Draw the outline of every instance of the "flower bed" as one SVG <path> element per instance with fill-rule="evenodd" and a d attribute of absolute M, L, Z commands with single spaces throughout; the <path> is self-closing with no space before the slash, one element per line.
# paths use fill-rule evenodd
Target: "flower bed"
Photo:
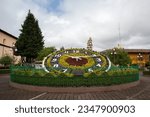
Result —
<path fill-rule="evenodd" d="M 88 58 L 90 57 L 86 58 L 83 57 L 84 60 L 85 58 L 85 65 L 82 60 L 82 63 L 79 63 L 83 65 L 77 65 L 76 63 L 76 66 L 74 62 L 74 66 L 72 62 L 72 64 L 69 64 L 69 60 L 68 62 L 66 61 L 70 58 L 72 58 L 67 55 L 62 55 L 64 56 L 61 56 L 59 60 L 59 64 L 63 66 L 64 67 L 69 68 L 76 69 L 80 68 L 78 69 L 83 69 L 91 67 L 95 64 L 95 60 L 94 62 L 93 58 Z M 78 63 L 80 61 L 79 59 Z M 70 62 L 71 62 L 71 61 L 70 60 Z"/>
<path fill-rule="evenodd" d="M 111 69 L 111 70 L 107 72 L 102 71 L 98 71 L 87 73 L 89 74 L 85 73 L 84 74 L 83 76 L 76 76 L 70 73 L 63 73 L 59 71 L 55 71 L 48 73 L 47 73 L 43 70 L 37 70 L 33 68 L 16 67 L 12 67 L 11 72 L 11 81 L 18 83 L 25 84 L 41 86 L 54 86 L 60 87 L 58 86 L 64 87 L 73 86 L 71 87 L 86 86 L 106 86 L 120 84 L 132 82 L 139 80 L 139 76 L 138 69 L 132 68 L 121 68 Z"/>
<path fill-rule="evenodd" d="M 91 71 L 96 71 L 94 70 L 100 69 L 98 70 L 108 71 L 111 66 L 111 62 L 109 62 L 109 58 L 104 55 L 100 54 L 99 52 L 87 50 L 85 49 L 81 49 L 73 48 L 71 49 L 66 49 L 61 51 L 57 51 L 53 53 L 52 54 L 47 56 L 43 61 L 44 64 L 43 65 L 46 72 L 53 72 L 54 69 L 61 72 L 65 72 L 70 73 L 70 72 L 75 74 L 79 74 L 83 75 L 83 73 Z M 74 71 L 80 71 L 81 69 L 81 72 L 79 73 Z"/>
<path fill-rule="evenodd" d="M 91 51 L 84 49 L 77 49 L 73 48 L 75 49 L 66 49 L 61 51 L 57 51 L 51 54 L 44 58 L 43 63 L 43 69 L 36 69 L 32 67 L 20 67 L 12 66 L 11 69 L 11 81 L 23 84 L 37 85 L 44 86 L 61 86 L 65 87 L 70 86 L 74 87 L 81 86 L 104 86 L 120 84 L 127 83 L 135 81 L 137 81 L 139 78 L 138 68 L 130 67 L 116 67 L 112 65 L 108 57 L 99 53 L 100 52 Z"/>

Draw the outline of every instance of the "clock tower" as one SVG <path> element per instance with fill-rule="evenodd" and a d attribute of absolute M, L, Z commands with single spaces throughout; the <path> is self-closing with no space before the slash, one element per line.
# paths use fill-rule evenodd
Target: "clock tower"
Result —
<path fill-rule="evenodd" d="M 87 50 L 91 50 L 91 52 L 93 48 L 92 39 L 91 37 L 90 37 L 87 43 Z"/>

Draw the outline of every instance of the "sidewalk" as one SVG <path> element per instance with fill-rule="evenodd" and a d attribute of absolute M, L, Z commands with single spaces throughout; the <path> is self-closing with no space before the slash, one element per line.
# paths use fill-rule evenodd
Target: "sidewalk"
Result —
<path fill-rule="evenodd" d="M 0 75 L 0 99 L 3 100 L 27 100 L 31 99 L 50 100 L 124 100 L 129 99 L 142 100 L 149 100 L 150 98 L 150 77 L 146 76 L 147 77 L 141 76 L 140 80 L 140 84 L 134 87 L 119 91 L 101 92 L 91 93 L 85 92 L 87 93 L 74 93 L 55 93 L 41 92 L 29 91 L 17 89 L 10 87 L 8 83 L 9 81 L 9 75 Z"/>

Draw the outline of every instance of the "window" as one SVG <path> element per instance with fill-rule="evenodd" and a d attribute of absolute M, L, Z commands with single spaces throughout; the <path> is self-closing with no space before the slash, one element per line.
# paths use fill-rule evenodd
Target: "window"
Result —
<path fill-rule="evenodd" d="M 7 39 L 3 39 L 3 44 L 5 44 L 6 40 Z"/>

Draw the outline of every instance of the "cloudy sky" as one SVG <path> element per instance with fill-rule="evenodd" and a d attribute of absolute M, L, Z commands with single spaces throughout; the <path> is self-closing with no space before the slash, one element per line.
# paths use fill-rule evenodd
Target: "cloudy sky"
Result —
<path fill-rule="evenodd" d="M 24 21 L 29 9 L 30 9 L 34 16 L 38 19 L 40 27 L 44 36 L 45 46 L 54 46 L 58 48 L 62 46 L 66 48 L 73 47 L 79 47 L 81 48 L 86 47 L 86 44 L 89 37 L 92 37 L 93 41 L 94 49 L 100 51 L 108 48 L 112 48 L 118 44 L 118 42 L 122 44 L 124 48 L 143 48 L 150 49 L 150 0 L 0 0 L 0 28 L 16 36 L 19 36 L 20 32 L 19 30 Z M 119 36 L 119 26 L 120 28 L 120 39 Z"/>

